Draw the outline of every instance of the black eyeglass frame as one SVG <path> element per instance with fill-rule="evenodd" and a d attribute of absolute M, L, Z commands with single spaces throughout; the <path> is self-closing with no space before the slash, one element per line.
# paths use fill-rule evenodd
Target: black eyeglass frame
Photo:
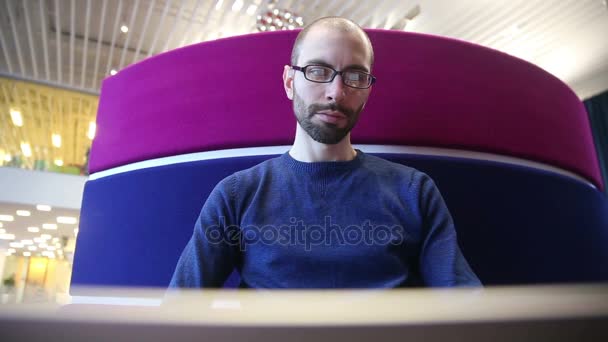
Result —
<path fill-rule="evenodd" d="M 343 73 L 347 72 L 354 71 L 350 69 L 339 71 L 336 70 L 331 67 L 325 65 L 321 65 L 311 64 L 312 65 L 307 65 L 303 67 L 297 66 L 289 66 L 293 69 L 302 72 L 306 80 L 316 83 L 332 83 L 338 73 L 342 77 L 342 82 L 345 86 L 356 89 L 367 89 L 371 87 L 376 81 L 376 77 L 369 73 L 359 70 L 353 70 L 368 75 L 372 78 L 367 87 L 357 87 L 347 84 L 344 77 L 343 78 Z M 333 75 L 331 77 L 328 81 L 322 81 L 312 80 L 307 77 L 306 72 L 306 68 L 313 67 L 322 67 L 330 69 L 333 71 Z"/>

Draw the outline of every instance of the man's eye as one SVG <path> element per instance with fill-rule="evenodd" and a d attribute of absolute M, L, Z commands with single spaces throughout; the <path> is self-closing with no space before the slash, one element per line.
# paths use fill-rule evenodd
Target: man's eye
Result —
<path fill-rule="evenodd" d="M 309 70 L 309 74 L 313 76 L 320 77 L 326 76 L 328 73 L 327 69 L 323 68 L 310 68 Z"/>
<path fill-rule="evenodd" d="M 364 77 L 364 75 L 360 73 L 356 72 L 348 72 L 346 78 L 350 81 L 359 81 L 363 79 Z"/>

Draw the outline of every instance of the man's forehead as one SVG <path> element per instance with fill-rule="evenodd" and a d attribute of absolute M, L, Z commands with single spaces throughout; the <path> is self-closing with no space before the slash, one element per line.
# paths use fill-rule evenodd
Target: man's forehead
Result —
<path fill-rule="evenodd" d="M 336 46 L 345 47 L 345 51 L 360 63 L 369 64 L 370 53 L 367 42 L 360 32 L 353 30 L 346 30 L 333 27 L 321 26 L 310 29 L 300 46 L 300 52 L 299 56 L 300 61 L 304 61 L 314 59 L 321 59 L 326 52 L 328 46 Z"/>
<path fill-rule="evenodd" d="M 311 29 L 304 38 L 303 44 L 316 44 L 330 42 L 336 40 L 346 40 L 359 43 L 365 47 L 365 39 L 363 38 L 361 33 L 355 30 L 349 30 L 342 28 L 329 25 L 320 25 Z"/>

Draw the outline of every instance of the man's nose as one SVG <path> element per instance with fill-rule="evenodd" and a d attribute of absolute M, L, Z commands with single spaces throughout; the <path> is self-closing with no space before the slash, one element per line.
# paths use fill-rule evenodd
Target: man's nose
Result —
<path fill-rule="evenodd" d="M 343 82 L 342 75 L 337 74 L 331 82 L 327 84 L 326 91 L 326 99 L 331 101 L 335 101 L 337 102 L 341 100 L 346 94 L 346 87 Z"/>

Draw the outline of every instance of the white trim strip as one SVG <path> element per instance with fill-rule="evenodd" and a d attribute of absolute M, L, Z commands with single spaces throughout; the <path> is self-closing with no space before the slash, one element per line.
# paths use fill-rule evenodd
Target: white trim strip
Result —
<path fill-rule="evenodd" d="M 154 307 L 162 305 L 162 299 L 150 298 L 119 297 L 86 296 L 71 296 L 70 304 L 83 304 L 110 305 L 133 306 L 139 306 Z"/>
<path fill-rule="evenodd" d="M 88 180 L 94 180 L 126 172 L 148 168 L 198 161 L 238 157 L 266 155 L 277 155 L 282 154 L 289 150 L 292 145 L 285 145 L 283 146 L 255 147 L 249 148 L 228 149 L 222 150 L 192 153 L 154 159 L 147 160 L 121 166 L 91 174 Z"/>
<path fill-rule="evenodd" d="M 579 175 L 570 171 L 543 163 L 520 158 L 489 153 L 445 148 L 410 146 L 388 145 L 371 145 L 355 144 L 354 147 L 368 153 L 383 153 L 404 154 L 425 155 L 461 158 L 505 163 L 533 168 L 555 173 L 575 179 L 595 189 L 597 188 L 590 181 Z M 149 168 L 197 161 L 227 158 L 266 155 L 279 155 L 288 151 L 292 145 L 282 145 L 280 146 L 273 146 L 229 149 L 185 154 L 146 160 L 117 167 L 91 174 L 88 180 L 95 180 L 131 171 Z"/>
<path fill-rule="evenodd" d="M 555 173 L 572 178 L 584 183 L 593 188 L 596 189 L 595 185 L 585 178 L 573 172 L 547 164 L 520 158 L 508 156 L 489 153 L 464 150 L 442 148 L 430 147 L 414 147 L 386 145 L 354 145 L 358 148 L 367 153 L 385 153 L 406 154 L 429 155 L 446 157 L 450 157 L 488 161 L 504 163 L 532 168 Z"/>

